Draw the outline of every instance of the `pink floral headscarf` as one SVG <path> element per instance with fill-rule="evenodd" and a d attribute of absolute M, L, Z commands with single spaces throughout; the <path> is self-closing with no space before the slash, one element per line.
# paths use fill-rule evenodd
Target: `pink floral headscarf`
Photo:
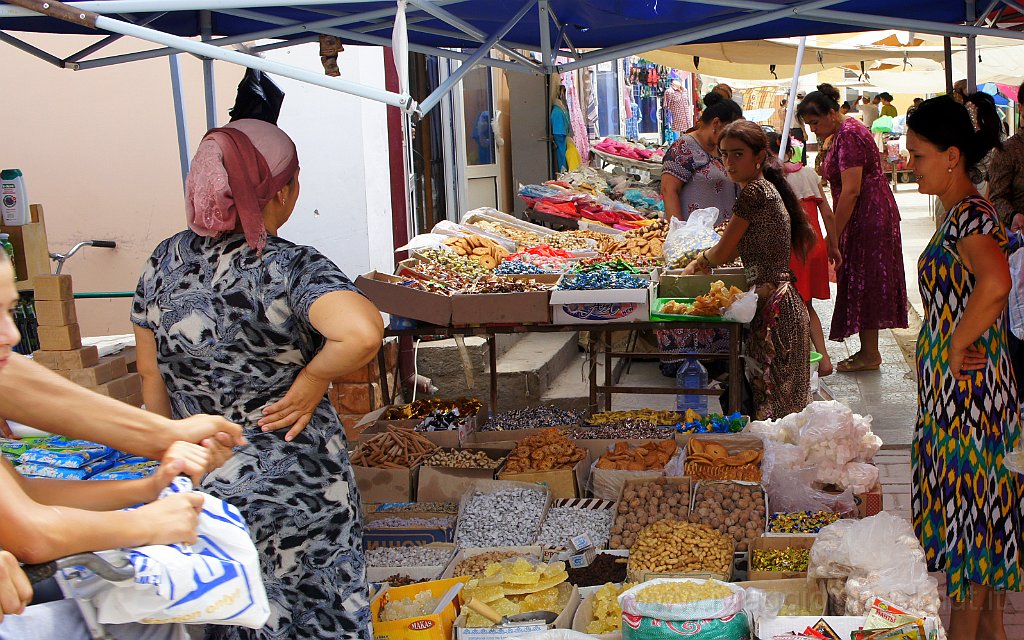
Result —
<path fill-rule="evenodd" d="M 233 230 L 240 221 L 248 244 L 259 253 L 265 248 L 267 235 L 262 216 L 262 209 L 283 187 L 291 182 L 299 168 L 296 148 L 291 139 L 279 127 L 260 120 L 244 119 L 208 131 L 197 149 L 185 185 L 186 212 L 189 227 L 199 235 L 214 237 Z"/>

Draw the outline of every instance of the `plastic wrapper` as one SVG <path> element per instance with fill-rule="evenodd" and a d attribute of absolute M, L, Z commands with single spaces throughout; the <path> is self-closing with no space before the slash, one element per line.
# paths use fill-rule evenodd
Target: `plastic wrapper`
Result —
<path fill-rule="evenodd" d="M 427 249 L 435 249 L 447 251 L 452 251 L 444 242 L 451 236 L 431 233 L 416 235 L 405 245 L 396 249 L 396 253 L 404 251 L 419 251 Z"/>
<path fill-rule="evenodd" d="M 285 94 L 273 81 L 268 75 L 261 71 L 249 68 L 245 73 L 242 80 L 238 85 L 235 103 L 229 111 L 230 121 L 234 121 L 242 119 L 257 119 L 276 125 L 280 112 Z"/>
<path fill-rule="evenodd" d="M 697 255 L 701 251 L 715 246 L 721 239 L 718 233 L 714 232 L 714 225 L 719 213 L 718 209 L 714 207 L 692 211 L 685 222 L 677 218 L 671 219 L 669 230 L 664 243 L 663 252 L 667 263 L 670 268 L 685 268 Z"/>
<path fill-rule="evenodd" d="M 723 319 L 745 324 L 749 323 L 754 319 L 757 310 L 758 296 L 756 292 L 752 289 L 737 296 L 733 303 L 727 308 L 723 310 L 722 315 Z"/>

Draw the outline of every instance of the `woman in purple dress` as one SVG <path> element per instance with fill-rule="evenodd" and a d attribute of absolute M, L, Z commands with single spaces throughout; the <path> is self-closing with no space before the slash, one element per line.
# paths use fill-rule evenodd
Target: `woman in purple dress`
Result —
<path fill-rule="evenodd" d="M 833 135 L 833 141 L 823 163 L 823 174 L 830 184 L 842 262 L 838 275 L 838 289 L 830 339 L 840 341 L 859 333 L 861 347 L 858 352 L 836 366 L 839 372 L 878 370 L 882 361 L 878 346 L 879 330 L 908 327 L 907 302 L 899 213 L 894 197 L 881 167 L 880 157 L 871 132 L 857 120 L 840 115 L 839 92 L 829 84 L 821 84 L 800 103 L 797 114 L 821 141 Z"/>

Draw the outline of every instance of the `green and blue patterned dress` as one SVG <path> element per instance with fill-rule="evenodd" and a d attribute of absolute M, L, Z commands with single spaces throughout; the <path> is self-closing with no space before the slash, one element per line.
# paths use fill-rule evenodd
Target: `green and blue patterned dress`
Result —
<path fill-rule="evenodd" d="M 946 572 L 949 597 L 961 601 L 971 598 L 971 582 L 1000 590 L 1021 591 L 1021 546 L 1024 523 L 1024 480 L 1003 466 L 1003 455 L 1018 446 L 1020 438 L 1020 408 L 1016 401 L 1016 387 L 1007 346 L 1006 313 L 977 341 L 989 358 L 989 366 L 973 373 L 968 380 L 958 381 L 949 369 L 949 344 L 975 286 L 975 279 L 960 259 L 956 243 L 973 234 L 991 234 L 1006 251 L 1007 235 L 991 203 L 979 196 L 970 196 L 954 206 L 919 259 L 919 282 L 925 313 L 917 347 L 919 414 L 912 452 L 914 486 L 913 513 L 915 530 L 925 549 L 929 570 Z"/>

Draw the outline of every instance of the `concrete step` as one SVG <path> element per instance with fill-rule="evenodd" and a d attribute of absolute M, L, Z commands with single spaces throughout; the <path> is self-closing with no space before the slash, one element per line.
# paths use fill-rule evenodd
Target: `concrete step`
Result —
<path fill-rule="evenodd" d="M 532 333 L 525 336 L 505 354 L 499 357 L 497 365 L 499 398 L 498 407 L 500 411 L 536 406 L 553 382 L 579 355 L 578 338 L 576 333 Z"/>
<path fill-rule="evenodd" d="M 466 396 L 474 396 L 486 399 L 489 392 L 489 371 L 488 348 L 486 339 L 478 337 L 468 337 L 464 339 L 472 373 L 473 385 L 471 389 L 467 380 L 466 369 L 461 355 L 454 339 L 419 342 L 417 361 L 418 373 L 430 379 L 438 389 L 436 397 L 450 398 Z M 496 336 L 497 351 L 499 359 L 524 339 L 523 335 L 509 335 L 504 334 Z"/>

